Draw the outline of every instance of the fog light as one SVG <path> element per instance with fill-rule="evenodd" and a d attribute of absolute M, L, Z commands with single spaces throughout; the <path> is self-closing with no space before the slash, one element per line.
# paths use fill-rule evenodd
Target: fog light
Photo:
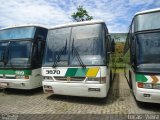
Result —
<path fill-rule="evenodd" d="M 45 89 L 44 92 L 45 93 L 54 93 L 54 91 L 49 89 Z"/>
<path fill-rule="evenodd" d="M 43 79 L 46 80 L 52 80 L 54 79 L 50 76 L 43 76 Z"/>
<path fill-rule="evenodd" d="M 44 85 L 44 88 L 47 89 L 52 89 L 52 86 Z"/>

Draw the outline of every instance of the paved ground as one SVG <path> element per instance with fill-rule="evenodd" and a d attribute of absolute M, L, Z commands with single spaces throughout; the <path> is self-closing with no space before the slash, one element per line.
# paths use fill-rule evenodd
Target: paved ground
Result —
<path fill-rule="evenodd" d="M 26 114 L 55 114 L 53 113 L 60 114 L 136 114 L 134 113 L 141 114 L 152 114 L 152 113 L 156 114 L 160 114 L 160 104 L 149 104 L 137 105 L 131 93 L 125 78 L 123 74 L 116 74 L 116 75 L 111 88 L 108 96 L 106 100 L 102 101 L 101 99 L 89 98 L 78 97 L 60 96 L 56 95 L 44 94 L 43 93 L 42 89 L 39 89 L 31 91 L 27 91 L 7 90 L 6 93 L 0 91 L 0 113 L 5 113 Z"/>

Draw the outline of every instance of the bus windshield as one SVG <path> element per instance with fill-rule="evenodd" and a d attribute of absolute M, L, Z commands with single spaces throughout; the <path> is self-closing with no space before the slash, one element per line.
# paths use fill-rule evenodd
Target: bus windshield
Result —
<path fill-rule="evenodd" d="M 137 35 L 137 56 L 138 54 L 137 58 L 138 57 L 137 63 L 140 64 L 158 64 L 156 63 L 160 64 L 160 32 L 155 32 L 157 33 L 153 33 L 141 34 Z"/>
<path fill-rule="evenodd" d="M 78 59 L 78 58 L 86 65 L 105 65 L 105 58 L 106 60 L 105 53 L 105 44 L 103 44 L 104 40 L 104 36 L 102 36 L 102 31 L 103 29 L 102 24 L 94 24 L 92 25 L 87 25 L 71 27 L 62 28 L 58 29 L 50 30 L 48 34 L 46 50 L 45 57 L 44 66 L 53 66 L 55 62 L 57 62 L 57 66 L 80 66 L 80 62 Z M 76 49 L 78 56 L 76 55 L 74 51 Z M 74 45 L 74 50 L 73 48 Z"/>
<path fill-rule="evenodd" d="M 79 54 L 79 56 L 84 64 L 85 65 L 104 65 L 105 57 L 104 51 L 105 51 L 104 47 L 103 46 L 104 36 L 102 34 L 102 24 L 93 24 L 95 25 L 78 26 L 73 28 L 72 33 L 72 44 L 77 50 Z M 78 62 L 78 57 L 73 53 L 71 53 L 70 60 L 70 65 L 72 66 L 76 65 L 80 65 L 79 60 Z"/>
<path fill-rule="evenodd" d="M 8 60 L 7 67 L 29 67 L 30 63 L 29 60 L 31 53 L 31 41 L 18 41 L 14 42 L 10 42 L 8 52 Z"/>
<path fill-rule="evenodd" d="M 159 29 L 160 27 L 159 20 L 160 22 L 160 12 L 153 12 L 155 13 L 150 13 L 138 15 L 135 17 L 135 31 L 149 30 L 152 29 Z"/>
<path fill-rule="evenodd" d="M 17 67 L 15 68 L 24 67 L 29 67 L 30 63 L 29 61 L 31 60 L 29 59 L 31 54 L 31 41 L 15 41 L 13 42 L 14 41 L 10 42 L 9 46 L 8 47 L 8 53 L 7 51 L 8 55 L 6 68 L 7 67 Z"/>
<path fill-rule="evenodd" d="M 59 29 L 51 30 L 48 32 L 47 43 L 45 57 L 45 65 L 48 66 L 53 66 L 57 61 L 57 66 L 67 66 L 68 64 L 68 49 L 69 45 L 70 33 L 71 28 L 61 28 Z M 59 56 L 59 61 L 58 59 Z"/>

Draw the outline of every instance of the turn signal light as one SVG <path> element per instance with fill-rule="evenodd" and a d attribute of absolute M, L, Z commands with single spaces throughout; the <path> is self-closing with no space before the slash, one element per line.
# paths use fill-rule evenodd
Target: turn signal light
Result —
<path fill-rule="evenodd" d="M 25 79 L 29 79 L 29 76 L 25 76 Z"/>
<path fill-rule="evenodd" d="M 143 88 L 143 83 L 138 82 L 137 85 L 139 88 Z"/>

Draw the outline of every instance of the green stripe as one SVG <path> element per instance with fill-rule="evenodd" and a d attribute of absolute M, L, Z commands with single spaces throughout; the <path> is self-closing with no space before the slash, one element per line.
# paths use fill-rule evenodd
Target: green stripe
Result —
<path fill-rule="evenodd" d="M 85 77 L 89 68 L 68 68 L 66 73 L 65 76 L 68 77 Z"/>
<path fill-rule="evenodd" d="M 91 68 L 68 68 L 66 72 L 65 77 L 86 77 L 87 73 L 89 69 L 93 69 Z"/>
<path fill-rule="evenodd" d="M 66 73 L 65 76 L 68 77 L 74 77 L 78 69 L 79 68 L 68 68 Z"/>
<path fill-rule="evenodd" d="M 85 77 L 88 70 L 88 68 L 79 68 L 76 73 L 75 76 L 78 77 Z"/>
<path fill-rule="evenodd" d="M 141 74 L 136 74 L 135 77 L 136 77 L 136 81 L 139 82 L 147 82 L 148 79 L 143 75 Z"/>
<path fill-rule="evenodd" d="M 14 75 L 16 74 L 19 75 L 31 75 L 32 74 L 31 70 L 0 70 L 0 74 Z"/>

